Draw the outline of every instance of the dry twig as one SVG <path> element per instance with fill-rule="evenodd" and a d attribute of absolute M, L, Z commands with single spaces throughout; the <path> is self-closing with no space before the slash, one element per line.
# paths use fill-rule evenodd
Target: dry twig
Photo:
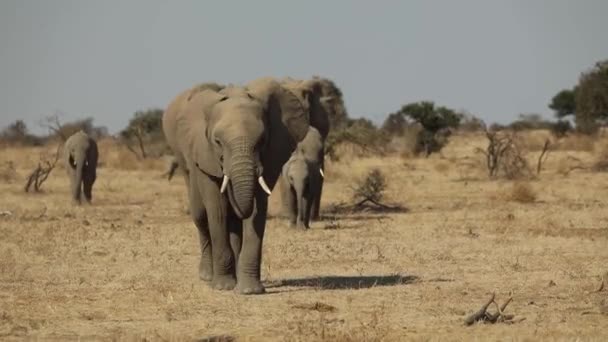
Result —
<path fill-rule="evenodd" d="M 29 192 L 32 185 L 35 192 L 39 192 L 43 183 L 44 183 L 52 171 L 55 167 L 60 157 L 61 153 L 62 144 L 59 144 L 55 153 L 53 160 L 49 160 L 46 156 L 43 155 L 36 168 L 32 171 L 28 177 L 24 190 L 25 192 Z"/>
<path fill-rule="evenodd" d="M 469 326 L 477 322 L 492 323 L 492 324 L 500 322 L 507 323 L 515 323 L 514 319 L 513 321 L 514 315 L 508 315 L 503 312 L 512 300 L 512 296 L 500 307 L 495 300 L 495 294 L 493 293 L 489 300 L 481 307 L 481 309 L 469 316 L 465 320 L 465 325 Z M 491 304 L 495 305 L 497 311 L 493 314 L 487 311 Z M 518 322 L 522 320 L 526 318 L 521 318 Z"/>

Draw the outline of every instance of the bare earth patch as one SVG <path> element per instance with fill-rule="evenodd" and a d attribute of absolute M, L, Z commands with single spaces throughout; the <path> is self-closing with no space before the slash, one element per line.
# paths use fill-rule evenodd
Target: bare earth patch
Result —
<path fill-rule="evenodd" d="M 553 151 L 540 178 L 532 182 L 535 201 L 514 201 L 504 198 L 513 191 L 513 181 L 489 181 L 482 172 L 438 156 L 406 160 L 396 157 L 360 159 L 328 165 L 323 218 L 305 232 L 290 230 L 278 213 L 278 190 L 274 193 L 264 248 L 263 274 L 268 294 L 250 297 L 211 290 L 197 278 L 198 252 L 197 232 L 184 210 L 187 206 L 184 184 L 179 178 L 167 183 L 161 167 L 120 170 L 109 166 L 100 168 L 92 206 L 73 207 L 69 202 L 68 181 L 62 169 L 54 170 L 40 194 L 24 194 L 21 188 L 32 162 L 13 150 L 0 155 L 0 164 L 13 160 L 16 170 L 10 181 L 0 183 L 0 340 L 38 339 L 43 340 L 209 340 L 293 341 L 506 340 L 608 340 L 608 291 L 601 284 L 608 281 L 608 179 L 604 173 L 572 172 L 567 177 L 557 172 L 558 161 L 570 152 Z M 328 212 L 333 205 L 350 201 L 349 184 L 373 167 L 379 167 L 387 176 L 386 201 L 408 209 L 403 211 Z M 466 326 L 464 321 L 495 293 L 501 304 L 512 296 L 506 312 L 524 321 Z M 470 141 L 456 137 L 443 153 L 448 156 L 476 155 Z M 582 151 L 576 157 L 593 160 Z"/>

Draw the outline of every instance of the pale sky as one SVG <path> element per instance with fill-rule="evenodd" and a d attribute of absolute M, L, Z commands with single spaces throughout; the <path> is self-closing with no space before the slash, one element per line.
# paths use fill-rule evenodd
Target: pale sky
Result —
<path fill-rule="evenodd" d="M 0 0 L 0 127 L 21 118 L 36 132 L 41 118 L 58 111 L 63 113 L 62 121 L 92 116 L 96 125 L 106 125 L 112 133 L 121 130 L 136 110 L 165 106 L 177 93 L 199 82 L 241 83 L 262 76 L 307 78 L 315 74 L 333 79 L 343 91 L 350 117 L 367 117 L 378 123 L 402 105 L 413 101 L 434 100 L 437 104 L 471 112 L 489 122 L 508 122 L 521 113 L 535 112 L 551 117 L 547 104 L 555 93 L 576 83 L 580 73 L 608 55 L 608 0 L 478 0 L 360 1 L 332 0 L 283 1 L 81 0 Z"/>

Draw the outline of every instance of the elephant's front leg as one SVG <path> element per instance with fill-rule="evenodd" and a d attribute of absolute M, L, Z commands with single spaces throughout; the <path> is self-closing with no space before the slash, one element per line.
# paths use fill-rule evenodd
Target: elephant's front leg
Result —
<path fill-rule="evenodd" d="M 310 201 L 308 193 L 304 192 L 304 193 L 298 195 L 298 212 L 296 228 L 304 230 L 309 228 L 308 222 L 308 217 L 310 213 L 310 208 L 312 203 Z"/>
<path fill-rule="evenodd" d="M 230 243 L 232 250 L 234 254 L 235 265 L 235 269 L 238 269 L 238 264 L 240 253 L 242 246 L 242 230 L 243 224 L 241 219 L 239 219 L 230 209 L 230 214 L 227 221 L 228 229 L 230 236 Z"/>
<path fill-rule="evenodd" d="M 234 255 L 230 246 L 228 229 L 227 224 L 227 201 L 219 192 L 219 186 L 207 178 L 192 176 L 191 174 L 191 179 L 199 179 L 199 190 L 204 202 L 208 220 L 211 243 L 211 247 L 213 271 L 212 287 L 221 290 L 229 290 L 234 288 L 236 284 L 235 271 Z"/>
<path fill-rule="evenodd" d="M 323 186 L 323 179 L 321 179 L 318 186 L 318 191 L 316 191 L 312 200 L 311 219 L 312 220 L 319 220 L 320 216 L 321 197 Z"/>
<path fill-rule="evenodd" d="M 242 294 L 260 294 L 266 292 L 261 282 L 261 268 L 262 246 L 267 215 L 267 196 L 259 190 L 256 194 L 256 201 L 253 215 L 249 218 L 243 221 L 243 241 L 237 269 L 238 289 Z"/>
<path fill-rule="evenodd" d="M 70 186 L 72 201 L 75 204 L 81 204 L 81 194 L 82 182 L 82 178 L 78 177 L 76 171 L 70 171 L 69 174 L 70 182 Z"/>
<path fill-rule="evenodd" d="M 289 221 L 291 227 L 295 226 L 296 222 L 297 214 L 297 204 L 296 195 L 290 183 L 286 180 L 286 176 L 282 176 L 280 188 L 281 188 L 281 198 L 285 214 L 286 214 Z"/>
<path fill-rule="evenodd" d="M 212 281 L 213 277 L 213 268 L 212 249 L 207 215 L 198 188 L 191 190 L 189 187 L 188 192 L 189 197 L 190 213 L 192 218 L 198 230 L 201 254 L 199 265 L 199 276 L 202 281 Z"/>
<path fill-rule="evenodd" d="M 96 173 L 95 171 L 87 170 L 83 175 L 83 192 L 87 203 L 91 203 L 92 199 L 92 189 L 96 179 Z"/>

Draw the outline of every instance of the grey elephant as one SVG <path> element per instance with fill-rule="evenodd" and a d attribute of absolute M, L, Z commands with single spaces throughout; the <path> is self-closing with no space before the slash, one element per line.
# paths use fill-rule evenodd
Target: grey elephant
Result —
<path fill-rule="evenodd" d="M 81 194 L 84 193 L 85 200 L 89 203 L 92 201 L 92 189 L 96 179 L 96 171 L 98 160 L 98 149 L 96 141 L 88 136 L 84 131 L 80 130 L 69 137 L 64 144 L 64 157 L 65 167 L 70 180 L 71 193 L 74 204 L 81 204 Z"/>
<path fill-rule="evenodd" d="M 291 226 L 301 229 L 306 229 L 310 228 L 311 213 L 313 206 L 313 200 L 318 199 L 321 189 L 321 184 L 324 177 L 324 172 L 322 167 L 322 163 L 324 148 L 322 136 L 315 127 L 310 127 L 308 132 L 304 139 L 300 142 L 290 158 L 285 164 L 282 169 L 281 182 L 281 191 L 283 207 L 287 214 Z"/>
<path fill-rule="evenodd" d="M 260 279 L 262 249 L 267 213 L 268 195 L 276 183 L 283 166 L 300 140 L 304 139 L 310 125 L 316 125 L 319 120 L 310 112 L 305 89 L 294 88 L 288 89 L 272 78 L 264 78 L 253 81 L 246 86 L 232 86 L 221 89 L 199 86 L 181 93 L 168 107 L 163 116 L 163 131 L 188 184 L 188 193 L 191 215 L 199 234 L 201 253 L 199 268 L 199 278 L 211 282 L 212 287 L 219 290 L 228 290 L 236 287 L 241 294 L 257 294 L 265 291 Z"/>
<path fill-rule="evenodd" d="M 310 107 L 310 110 L 319 121 L 316 127 L 323 143 L 325 142 L 330 130 L 330 116 L 335 118 L 342 115 L 346 115 L 340 92 L 333 82 L 327 79 L 316 77 L 308 80 L 298 80 L 290 78 L 283 79 L 282 83 L 286 88 L 291 89 L 305 90 L 307 94 L 307 101 Z M 321 178 L 318 188 L 312 199 L 312 205 L 310 215 L 310 220 L 317 220 L 319 216 L 324 179 Z M 324 153 L 322 153 L 319 161 L 321 168 L 325 168 L 325 160 Z M 337 113 L 337 111 L 342 111 L 345 113 Z"/>

